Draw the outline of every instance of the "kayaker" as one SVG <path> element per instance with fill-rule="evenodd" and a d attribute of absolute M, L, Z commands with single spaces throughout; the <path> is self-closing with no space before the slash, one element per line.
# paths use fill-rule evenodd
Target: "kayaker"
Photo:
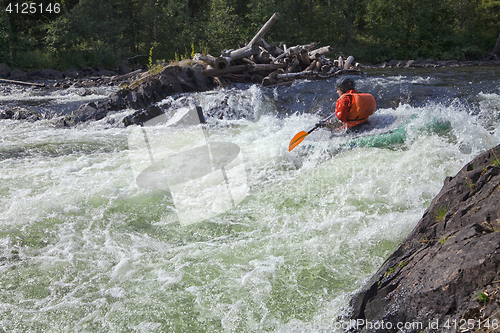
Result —
<path fill-rule="evenodd" d="M 348 129 L 367 121 L 369 116 L 375 112 L 376 104 L 374 97 L 370 94 L 366 93 L 358 93 L 355 87 L 354 81 L 351 78 L 345 77 L 336 81 L 337 94 L 340 96 L 336 103 L 336 109 L 335 114 L 338 119 L 330 118 L 330 120 L 318 123 L 317 125 L 322 127 L 325 126 L 331 129 L 336 129 L 340 127 L 344 129 Z"/>

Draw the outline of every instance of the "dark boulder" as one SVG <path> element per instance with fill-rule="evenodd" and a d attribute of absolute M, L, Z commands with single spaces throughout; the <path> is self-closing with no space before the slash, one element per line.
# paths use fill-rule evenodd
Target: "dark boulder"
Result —
<path fill-rule="evenodd" d="M 55 70 L 42 70 L 40 74 L 40 77 L 44 79 L 57 80 L 59 80 L 63 78 L 63 73 L 59 71 Z"/>
<path fill-rule="evenodd" d="M 446 178 L 442 189 L 432 202 L 417 225 L 405 241 L 395 250 L 361 292 L 355 295 L 351 302 L 351 314 L 343 320 L 350 320 L 352 332 L 398 332 L 398 325 L 406 325 L 404 332 L 421 332 L 425 331 L 452 332 L 460 331 L 460 325 L 465 324 L 479 330 L 479 323 L 500 326 L 499 309 L 500 303 L 500 145 L 475 158 L 454 176 Z"/>
<path fill-rule="evenodd" d="M 77 78 L 79 75 L 78 71 L 75 70 L 75 69 L 71 69 L 67 71 L 65 71 L 62 73 L 64 78 L 73 79 Z"/>
<path fill-rule="evenodd" d="M 12 119 L 14 112 L 12 110 L 8 109 L 9 110 L 0 110 L 0 119 Z"/>
<path fill-rule="evenodd" d="M 5 78 L 9 77 L 9 76 L 11 72 L 10 68 L 7 64 L 3 63 L 1 64 L 0 65 L 0 78 Z"/>
<path fill-rule="evenodd" d="M 83 122 L 91 120 L 98 120 L 102 119 L 106 116 L 108 112 L 107 105 L 103 102 L 92 102 L 81 106 L 77 111 L 73 113 L 74 118 L 74 122 L 77 123 Z"/>
<path fill-rule="evenodd" d="M 127 63 L 124 63 L 120 65 L 118 69 L 118 74 L 121 75 L 127 74 L 131 72 L 132 70 L 128 65 Z"/>
<path fill-rule="evenodd" d="M 35 111 L 34 111 L 17 106 L 6 110 L 0 110 L 0 119 L 25 120 L 30 121 L 36 121 L 44 118 L 43 115 Z"/>
<path fill-rule="evenodd" d="M 28 78 L 28 76 L 26 72 L 18 69 L 15 69 L 10 72 L 9 79 L 13 80 L 17 80 L 21 81 L 29 79 Z"/>
<path fill-rule="evenodd" d="M 140 110 L 136 112 L 131 115 L 124 118 L 123 122 L 126 127 L 132 125 L 142 125 L 149 120 L 150 120 L 164 114 L 164 111 L 159 107 L 155 105 L 151 105 L 146 109 Z"/>

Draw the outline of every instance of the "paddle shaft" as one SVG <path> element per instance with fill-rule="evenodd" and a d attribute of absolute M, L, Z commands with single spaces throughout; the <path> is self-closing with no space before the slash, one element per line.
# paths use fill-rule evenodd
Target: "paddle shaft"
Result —
<path fill-rule="evenodd" d="M 292 139 L 289 145 L 289 151 L 290 151 L 302 142 L 305 138 L 305 137 L 311 133 L 319 127 L 319 123 L 306 132 L 302 131 L 296 134 Z M 320 122 L 325 122 L 327 121 L 335 115 L 335 113 L 332 113 L 332 114 Z"/>
<path fill-rule="evenodd" d="M 307 131 L 307 134 L 310 134 L 311 133 L 319 127 L 319 126 L 317 123 L 314 127 Z M 324 119 L 319 122 L 325 122 L 332 118 L 335 114 L 335 112 L 331 114 L 331 115 Z"/>

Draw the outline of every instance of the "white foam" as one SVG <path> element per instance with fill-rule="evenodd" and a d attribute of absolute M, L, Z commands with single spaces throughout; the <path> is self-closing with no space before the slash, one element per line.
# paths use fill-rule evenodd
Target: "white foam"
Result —
<path fill-rule="evenodd" d="M 53 129 L 49 122 L 30 123 L 0 120 L 0 150 L 19 151 L 0 163 L 0 249 L 4 258 L 0 284 L 9 286 L 2 301 L 0 323 L 13 331 L 22 324 L 39 324 L 46 328 L 58 326 L 67 331 L 115 330 L 160 331 L 187 331 L 190 324 L 208 331 L 226 330 L 271 332 L 322 321 L 332 322 L 347 304 L 349 294 L 359 288 L 414 226 L 442 185 L 445 177 L 453 175 L 473 157 L 499 143 L 498 122 L 494 118 L 487 127 L 459 101 L 446 106 L 432 102 L 420 107 L 406 105 L 378 110 L 376 121 L 382 125 L 397 126 L 414 114 L 419 115 L 408 124 L 408 136 L 403 146 L 388 148 L 359 148 L 329 151 L 347 141 L 343 136 L 321 144 L 302 155 L 287 150 L 290 139 L 299 131 L 309 129 L 321 116 L 304 113 L 278 119 L 269 96 L 279 91 L 265 92 L 253 85 L 239 92 L 235 90 L 196 94 L 191 98 L 203 107 L 215 108 L 225 99 L 229 110 L 241 112 L 236 118 L 222 121 L 213 118 L 204 129 L 208 142 L 232 142 L 239 146 L 248 184 L 248 197 L 233 208 L 197 224 L 180 226 L 173 200 L 168 193 L 139 188 L 136 184 L 129 156 L 128 136 L 131 128 L 109 127 L 109 118 L 69 129 Z M 452 127 L 449 133 L 440 135 L 420 130 L 432 116 L 449 121 Z M 379 79 L 385 86 L 408 78 Z M 482 101 L 492 101 L 490 109 L 497 103 L 494 97 L 486 96 Z M 180 322 L 180 313 L 186 315 L 190 322 Z M 16 260 L 15 251 L 27 261 Z"/>

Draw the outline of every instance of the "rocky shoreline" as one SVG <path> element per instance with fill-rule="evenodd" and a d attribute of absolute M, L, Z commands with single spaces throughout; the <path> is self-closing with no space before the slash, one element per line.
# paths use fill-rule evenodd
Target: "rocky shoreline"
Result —
<path fill-rule="evenodd" d="M 193 61 L 184 61 L 175 65 L 171 65 L 155 70 L 139 73 L 130 83 L 128 78 L 117 80 L 105 75 L 80 79 L 74 79 L 67 77 L 56 81 L 51 87 L 56 88 L 83 87 L 91 87 L 107 85 L 120 85 L 120 89 L 103 100 L 84 104 L 70 114 L 56 115 L 54 123 L 55 127 L 70 127 L 83 122 L 99 120 L 104 118 L 108 113 L 129 108 L 139 110 L 135 115 L 124 120 L 125 126 L 142 123 L 145 115 L 147 116 L 152 105 L 171 95 L 189 92 L 212 90 L 215 86 L 214 79 L 203 76 L 201 72 L 205 67 L 200 63 Z M 44 119 L 39 115 L 26 109 L 19 107 L 0 111 L 0 119 L 9 119 L 34 121 Z M 98 72 L 97 74 L 107 74 Z"/>
<path fill-rule="evenodd" d="M 86 81 L 95 81 L 105 77 L 109 77 L 125 75 L 133 71 L 127 64 L 123 64 L 117 68 L 112 70 L 104 68 L 94 68 L 87 66 L 83 66 L 80 70 L 72 69 L 66 71 L 62 71 L 50 69 L 24 71 L 19 69 L 11 69 L 8 64 L 0 63 L 0 79 L 4 79 L 24 81 L 42 81 L 47 80 L 68 81 L 72 80 L 85 82 Z M 451 67 L 474 66 L 495 66 L 500 65 L 500 59 L 494 55 L 481 60 L 466 61 L 452 60 L 423 59 L 417 60 L 392 60 L 378 64 L 359 64 L 360 68 L 428 68 Z M 144 69 L 144 65 L 140 68 Z M 62 86 L 60 84 L 55 86 Z"/>
<path fill-rule="evenodd" d="M 39 81 L 56 80 L 55 87 L 63 86 L 66 83 L 70 82 L 74 84 L 82 81 L 82 86 L 85 86 L 85 81 L 96 81 L 105 77 L 111 77 L 119 75 L 124 75 L 129 73 L 133 70 L 127 65 L 122 65 L 118 68 L 114 70 L 111 70 L 103 68 L 94 68 L 87 66 L 83 66 L 80 70 L 72 69 L 64 71 L 49 69 L 24 71 L 19 69 L 11 69 L 8 64 L 2 63 L 0 66 L 0 79 L 6 79 L 20 81 Z"/>
<path fill-rule="evenodd" d="M 123 119 L 123 125 L 141 124 L 158 113 L 157 107 L 150 110 L 153 104 L 158 102 L 171 95 L 190 92 L 211 90 L 225 84 L 216 78 L 204 76 L 202 72 L 206 66 L 203 62 L 194 60 L 185 60 L 179 63 L 143 72 L 137 75 L 133 82 L 127 75 L 135 73 L 125 64 L 113 71 L 97 68 L 83 67 L 80 71 L 72 70 L 64 72 L 53 70 L 37 70 L 26 72 L 15 69 L 11 70 L 7 64 L 0 64 L 0 79 L 46 82 L 46 86 L 57 89 L 66 89 L 72 87 L 82 87 L 111 86 L 120 85 L 121 89 L 102 101 L 86 103 L 70 114 L 57 115 L 54 123 L 56 127 L 71 127 L 83 122 L 102 119 L 111 112 L 122 110 L 128 108 L 139 110 L 135 114 Z M 360 65 L 360 68 L 423 68 L 473 66 L 500 66 L 500 61 L 494 57 L 480 61 L 461 62 L 457 61 L 417 60 L 402 61 L 396 60 L 377 65 Z M 0 119 L 10 119 L 34 121 L 44 119 L 44 117 L 27 109 L 18 108 L 0 110 Z"/>
<path fill-rule="evenodd" d="M 432 202 L 415 228 L 410 234 L 389 257 L 363 289 L 352 298 L 350 315 L 340 320 L 354 332 L 500 332 L 500 149 L 500 145 L 481 154 L 466 165 L 453 177 L 446 178 L 442 189 Z"/>

